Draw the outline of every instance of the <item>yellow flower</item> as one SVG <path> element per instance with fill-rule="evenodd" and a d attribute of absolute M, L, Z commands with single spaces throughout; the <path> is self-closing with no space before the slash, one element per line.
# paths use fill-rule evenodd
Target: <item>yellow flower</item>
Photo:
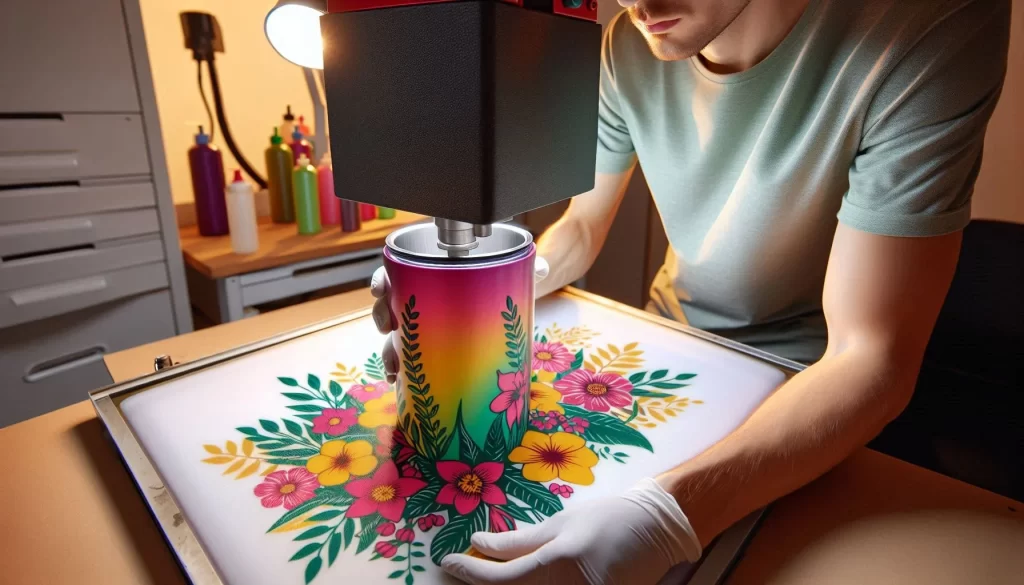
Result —
<path fill-rule="evenodd" d="M 348 481 L 351 475 L 364 476 L 372 472 L 377 466 L 377 460 L 373 454 L 373 446 L 365 440 L 360 440 L 349 442 L 342 440 L 334 440 L 323 444 L 320 450 L 320 454 L 312 457 L 306 462 L 306 469 L 312 473 L 317 474 L 320 485 L 328 486 L 339 485 Z"/>
<path fill-rule="evenodd" d="M 564 413 L 564 409 L 559 403 L 562 397 L 561 393 L 546 384 L 535 382 L 530 386 L 530 402 L 529 406 L 530 410 L 537 410 L 541 412 L 553 412 Z"/>
<path fill-rule="evenodd" d="M 549 383 L 553 382 L 557 376 L 557 373 L 545 370 L 535 370 L 534 373 L 539 381 Z"/>
<path fill-rule="evenodd" d="M 574 434 L 559 432 L 549 435 L 534 431 L 526 431 L 521 447 L 515 447 L 508 457 L 509 461 L 524 464 L 522 471 L 525 479 L 536 482 L 547 482 L 559 478 L 564 481 L 580 485 L 590 485 L 595 481 L 591 468 L 598 463 L 598 456 L 587 447 L 583 438 Z"/>
<path fill-rule="evenodd" d="M 366 411 L 358 416 L 358 424 L 367 428 L 372 428 L 385 425 L 394 426 L 397 424 L 398 413 L 397 409 L 395 392 L 389 392 L 378 398 L 367 401 L 364 405 Z"/>

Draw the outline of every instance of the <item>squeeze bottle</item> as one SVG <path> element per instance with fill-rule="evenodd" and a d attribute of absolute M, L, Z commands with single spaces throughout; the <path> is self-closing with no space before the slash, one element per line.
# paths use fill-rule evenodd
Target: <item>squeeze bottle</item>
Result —
<path fill-rule="evenodd" d="M 395 218 L 396 214 L 395 209 L 386 207 L 376 206 L 377 215 L 378 219 L 391 219 Z"/>
<path fill-rule="evenodd" d="M 296 127 L 292 134 L 292 139 L 291 148 L 293 155 L 293 164 L 298 165 L 299 157 L 304 154 L 312 161 L 313 154 L 311 145 L 308 141 L 304 139 L 302 132 Z"/>
<path fill-rule="evenodd" d="M 209 136 L 203 132 L 203 127 L 199 125 L 199 131 L 195 138 L 195 144 L 188 152 L 198 230 L 202 236 L 215 236 L 227 234 L 229 229 L 224 191 L 225 186 L 222 156 L 219 150 L 209 143 Z"/>
<path fill-rule="evenodd" d="M 304 154 L 299 157 L 298 163 L 292 173 L 293 191 L 295 202 L 296 221 L 299 234 L 309 235 L 318 233 L 321 229 L 318 194 L 317 175 L 316 168 L 311 165 L 308 157 Z"/>
<path fill-rule="evenodd" d="M 235 169 L 233 178 L 233 182 L 227 186 L 226 193 L 228 216 L 230 228 L 230 237 L 233 251 L 237 254 L 251 254 L 256 252 L 259 248 L 255 202 L 252 187 L 242 179 L 241 170 Z"/>
<path fill-rule="evenodd" d="M 291 149 L 288 145 L 283 143 L 283 138 L 275 127 L 274 134 L 270 139 L 271 144 L 265 152 L 265 160 L 268 179 L 268 193 L 272 220 L 276 223 L 293 223 L 295 218 L 291 176 L 294 163 Z"/>
<path fill-rule="evenodd" d="M 320 218 L 322 226 L 339 224 L 341 219 L 340 214 L 340 200 L 335 196 L 332 163 L 329 151 L 322 158 L 319 166 L 317 170 L 320 214 Z"/>
<path fill-rule="evenodd" d="M 280 135 L 287 138 L 291 136 L 295 128 L 294 122 L 295 118 L 290 109 L 290 105 L 286 105 L 286 112 L 282 117 L 283 122 L 280 127 Z"/>
<path fill-rule="evenodd" d="M 359 203 L 360 215 L 362 221 L 367 221 L 375 219 L 377 215 L 377 210 L 375 206 L 371 204 Z"/>

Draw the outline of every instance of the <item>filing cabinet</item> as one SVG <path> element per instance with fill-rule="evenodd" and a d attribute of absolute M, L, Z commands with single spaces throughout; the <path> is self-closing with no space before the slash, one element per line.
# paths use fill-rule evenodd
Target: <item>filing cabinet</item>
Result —
<path fill-rule="evenodd" d="M 8 0 L 4 6 L 5 35 L 0 35 L 0 179 L 0 427 L 86 399 L 88 391 L 110 383 L 103 355 L 191 330 L 191 316 L 138 0 Z"/>

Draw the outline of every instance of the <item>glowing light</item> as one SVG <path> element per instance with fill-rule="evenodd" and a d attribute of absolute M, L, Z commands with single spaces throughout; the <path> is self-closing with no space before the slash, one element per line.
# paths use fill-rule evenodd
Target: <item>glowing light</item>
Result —
<path fill-rule="evenodd" d="M 265 33 L 271 45 L 285 59 L 300 66 L 315 69 L 323 69 L 323 44 L 320 28 L 320 17 L 324 13 L 311 7 L 298 4 L 281 4 L 272 9 L 265 19 Z"/>

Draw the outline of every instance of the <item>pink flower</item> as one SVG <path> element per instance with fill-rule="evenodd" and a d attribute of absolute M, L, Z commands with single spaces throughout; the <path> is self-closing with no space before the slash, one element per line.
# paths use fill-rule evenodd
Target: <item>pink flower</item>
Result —
<path fill-rule="evenodd" d="M 489 509 L 489 523 L 491 532 L 503 532 L 515 530 L 516 526 L 514 519 L 506 512 L 498 506 L 491 506 Z"/>
<path fill-rule="evenodd" d="M 415 467 L 411 465 L 405 465 L 401 470 L 401 474 L 403 477 L 422 478 L 423 474 Z"/>
<path fill-rule="evenodd" d="M 497 413 L 505 412 L 507 424 L 510 428 L 522 416 L 528 394 L 526 387 L 526 375 L 520 370 L 513 373 L 507 373 L 497 372 L 498 379 L 497 383 L 500 391 L 490 404 L 491 411 Z"/>
<path fill-rule="evenodd" d="M 570 486 L 561 484 L 553 483 L 548 486 L 551 493 L 562 497 L 567 499 L 574 493 L 574 489 Z"/>
<path fill-rule="evenodd" d="M 446 522 L 444 517 L 436 514 L 430 514 L 427 518 L 431 518 L 432 524 L 437 527 L 444 526 Z"/>
<path fill-rule="evenodd" d="M 415 533 L 412 529 L 408 528 L 402 528 L 397 531 L 395 535 L 396 539 L 401 542 L 410 543 L 415 540 Z"/>
<path fill-rule="evenodd" d="M 608 412 L 611 407 L 625 407 L 630 405 L 633 400 L 631 393 L 633 387 L 627 380 L 618 374 L 606 373 L 595 373 L 584 369 L 574 371 L 553 384 L 562 394 L 562 403 L 581 406 L 591 411 Z"/>
<path fill-rule="evenodd" d="M 375 551 L 380 555 L 385 558 L 389 558 L 394 557 L 398 550 L 397 547 L 389 542 L 380 541 L 376 543 L 375 547 Z"/>
<path fill-rule="evenodd" d="M 562 343 L 535 342 L 533 345 L 533 370 L 544 370 L 549 372 L 558 373 L 564 372 L 570 368 L 573 361 L 574 357 Z"/>
<path fill-rule="evenodd" d="M 381 426 L 377 428 L 376 433 L 377 440 L 376 451 L 377 455 L 383 458 L 390 458 L 394 442 L 394 429 L 387 426 Z"/>
<path fill-rule="evenodd" d="M 392 522 L 385 522 L 377 525 L 376 531 L 379 535 L 383 536 L 388 537 L 395 533 L 396 525 Z"/>
<path fill-rule="evenodd" d="M 566 422 L 563 422 L 562 425 L 565 431 L 576 434 L 583 434 L 589 426 L 590 422 L 586 419 L 581 417 L 573 417 Z"/>
<path fill-rule="evenodd" d="M 460 515 L 470 514 L 482 501 L 491 505 L 502 505 L 508 503 L 504 493 L 495 483 L 503 476 L 504 466 L 500 462 L 487 462 L 481 463 L 472 468 L 466 463 L 448 460 L 436 462 L 437 470 L 442 479 L 449 483 L 442 487 L 436 499 L 439 504 L 454 505 Z"/>
<path fill-rule="evenodd" d="M 350 387 L 347 394 L 352 396 L 363 403 L 380 397 L 389 390 L 389 385 L 383 381 L 379 381 L 374 383 L 365 385 L 357 384 Z"/>
<path fill-rule="evenodd" d="M 396 462 L 401 464 L 409 460 L 416 452 L 408 441 L 403 431 L 396 428 L 392 432 L 392 441 L 400 447 Z"/>
<path fill-rule="evenodd" d="M 374 473 L 372 477 L 349 481 L 344 487 L 347 492 L 357 498 L 350 506 L 345 515 L 350 518 L 356 518 L 378 513 L 387 520 L 394 522 L 400 521 L 406 505 L 407 498 L 426 486 L 426 482 L 419 479 L 399 477 L 398 471 L 393 461 L 385 461 Z"/>
<path fill-rule="evenodd" d="M 254 488 L 254 494 L 261 499 L 261 504 L 266 508 L 272 508 L 283 505 L 286 510 L 291 510 L 314 496 L 314 492 L 319 486 L 317 476 L 302 468 L 293 468 L 274 472 L 268 475 L 265 480 Z"/>
<path fill-rule="evenodd" d="M 425 516 L 420 518 L 416 520 L 417 525 L 421 532 L 428 532 L 433 526 L 433 520 L 430 516 Z"/>
<path fill-rule="evenodd" d="M 313 432 L 335 436 L 341 435 L 357 422 L 357 411 L 354 407 L 345 409 L 324 409 L 320 415 L 313 419 Z"/>

